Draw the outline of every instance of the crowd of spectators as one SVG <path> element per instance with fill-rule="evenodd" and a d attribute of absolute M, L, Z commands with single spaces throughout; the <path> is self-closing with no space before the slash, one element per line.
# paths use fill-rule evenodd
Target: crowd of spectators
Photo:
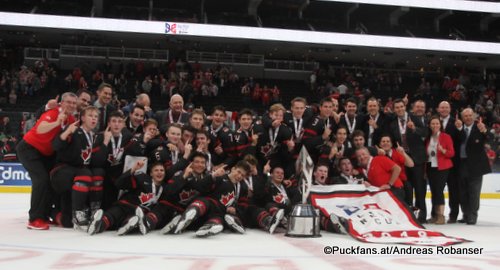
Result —
<path fill-rule="evenodd" d="M 281 91 L 277 85 L 262 85 L 254 77 L 242 78 L 229 66 L 217 65 L 210 67 L 203 67 L 199 62 L 189 63 L 181 58 L 176 58 L 168 63 L 162 64 L 158 63 L 150 64 L 143 62 L 116 63 L 105 61 L 94 68 L 84 64 L 75 67 L 69 71 L 62 71 L 55 65 L 43 60 L 38 61 L 32 66 L 22 66 L 16 70 L 3 70 L 0 85 L 0 104 L 14 104 L 25 97 L 35 96 L 42 93 L 60 94 L 69 89 L 75 92 L 80 89 L 86 89 L 95 96 L 97 86 L 104 82 L 112 85 L 114 90 L 112 104 L 117 108 L 122 108 L 130 104 L 138 94 L 145 93 L 152 97 L 159 97 L 167 99 L 174 94 L 179 94 L 185 99 L 186 110 L 192 110 L 200 100 L 218 97 L 221 93 L 230 92 L 240 94 L 242 103 L 246 107 L 251 107 L 257 110 L 266 108 L 273 104 L 282 102 Z M 493 139 L 489 144 L 490 150 L 498 155 L 500 151 L 500 109 L 496 87 L 497 79 L 494 73 L 485 74 L 482 78 L 468 75 L 465 70 L 454 69 L 447 73 L 439 74 L 433 72 L 406 74 L 401 71 L 381 69 L 373 66 L 365 67 L 338 67 L 330 64 L 312 72 L 309 81 L 309 85 L 312 96 L 320 98 L 329 96 L 339 100 L 341 104 L 349 97 L 357 99 L 359 112 L 366 111 L 365 100 L 376 95 L 385 112 L 392 111 L 392 99 L 403 93 L 410 93 L 411 99 L 423 99 L 427 104 L 427 116 L 435 114 L 436 102 L 447 98 L 455 111 L 471 106 L 492 129 Z M 25 134 L 26 126 L 31 127 L 34 121 L 29 114 L 24 114 L 21 123 L 15 127 L 10 127 L 8 132 L 0 131 L 3 140 L 14 135 L 21 136 Z M 412 89 L 403 88 L 408 84 L 412 85 Z"/>

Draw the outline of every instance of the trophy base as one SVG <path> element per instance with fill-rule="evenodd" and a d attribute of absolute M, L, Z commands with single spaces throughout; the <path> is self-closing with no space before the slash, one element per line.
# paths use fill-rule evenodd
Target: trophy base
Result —
<path fill-rule="evenodd" d="M 314 237 L 321 237 L 320 230 L 320 215 L 318 210 L 313 208 L 311 204 L 298 204 L 294 206 L 294 207 L 288 219 L 288 225 L 287 232 L 284 236 L 291 237 L 299 237 L 303 238 Z"/>

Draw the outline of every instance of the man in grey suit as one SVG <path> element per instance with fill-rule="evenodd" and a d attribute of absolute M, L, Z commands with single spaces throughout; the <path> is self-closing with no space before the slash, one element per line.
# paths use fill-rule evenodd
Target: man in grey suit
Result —
<path fill-rule="evenodd" d="M 456 126 L 460 133 L 460 171 L 459 175 L 460 191 L 460 199 L 463 215 L 463 219 L 458 222 L 465 223 L 469 225 L 475 225 L 477 222 L 483 175 L 491 172 L 484 146 L 488 138 L 487 129 L 481 118 L 475 123 L 476 115 L 472 109 L 468 108 L 462 111 L 461 115 L 462 121 L 457 121 Z"/>

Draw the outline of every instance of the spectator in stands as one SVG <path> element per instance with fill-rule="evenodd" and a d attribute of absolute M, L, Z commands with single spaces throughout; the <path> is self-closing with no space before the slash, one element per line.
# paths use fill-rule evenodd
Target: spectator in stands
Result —
<path fill-rule="evenodd" d="M 9 117 L 5 116 L 1 119 L 0 124 L 0 135 L 7 136 L 11 135 L 12 133 L 12 128 L 11 126 Z"/>
<path fill-rule="evenodd" d="M 127 117 L 133 108 L 137 105 L 143 106 L 145 111 L 145 119 L 148 119 L 153 117 L 154 113 L 150 106 L 151 104 L 150 99 L 148 94 L 144 93 L 137 95 L 136 101 L 131 103 L 127 105 L 122 108 L 122 111 L 126 117 Z"/>
<path fill-rule="evenodd" d="M 150 75 L 146 76 L 141 85 L 142 90 L 146 93 L 149 94 L 151 92 L 152 86 L 152 81 Z"/>
<path fill-rule="evenodd" d="M 35 124 L 37 119 L 35 118 L 35 114 L 31 113 L 30 116 L 30 118 L 26 120 L 25 125 L 24 125 L 22 133 L 23 135 L 27 133 Z"/>
<path fill-rule="evenodd" d="M 493 168 L 493 165 L 495 161 L 496 157 L 496 152 L 491 149 L 491 145 L 489 144 L 485 144 L 485 149 L 488 159 L 490 167 Z"/>
<path fill-rule="evenodd" d="M 10 92 L 9 97 L 9 103 L 13 105 L 15 105 L 17 102 L 17 95 L 15 90 L 13 88 Z"/>

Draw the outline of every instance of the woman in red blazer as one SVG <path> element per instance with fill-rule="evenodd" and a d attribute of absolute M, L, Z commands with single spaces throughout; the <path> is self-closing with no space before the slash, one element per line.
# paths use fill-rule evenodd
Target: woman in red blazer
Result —
<path fill-rule="evenodd" d="M 427 165 L 427 174 L 431 191 L 432 197 L 431 201 L 434 209 L 433 216 L 429 221 L 430 223 L 439 224 L 445 224 L 444 211 L 445 204 L 443 191 L 445 186 L 449 171 L 449 169 L 453 167 L 452 158 L 455 154 L 454 151 L 453 142 L 451 136 L 443 132 L 442 131 L 442 125 L 439 117 L 436 116 L 431 118 L 429 125 L 431 131 L 429 137 L 426 141 Z"/>

